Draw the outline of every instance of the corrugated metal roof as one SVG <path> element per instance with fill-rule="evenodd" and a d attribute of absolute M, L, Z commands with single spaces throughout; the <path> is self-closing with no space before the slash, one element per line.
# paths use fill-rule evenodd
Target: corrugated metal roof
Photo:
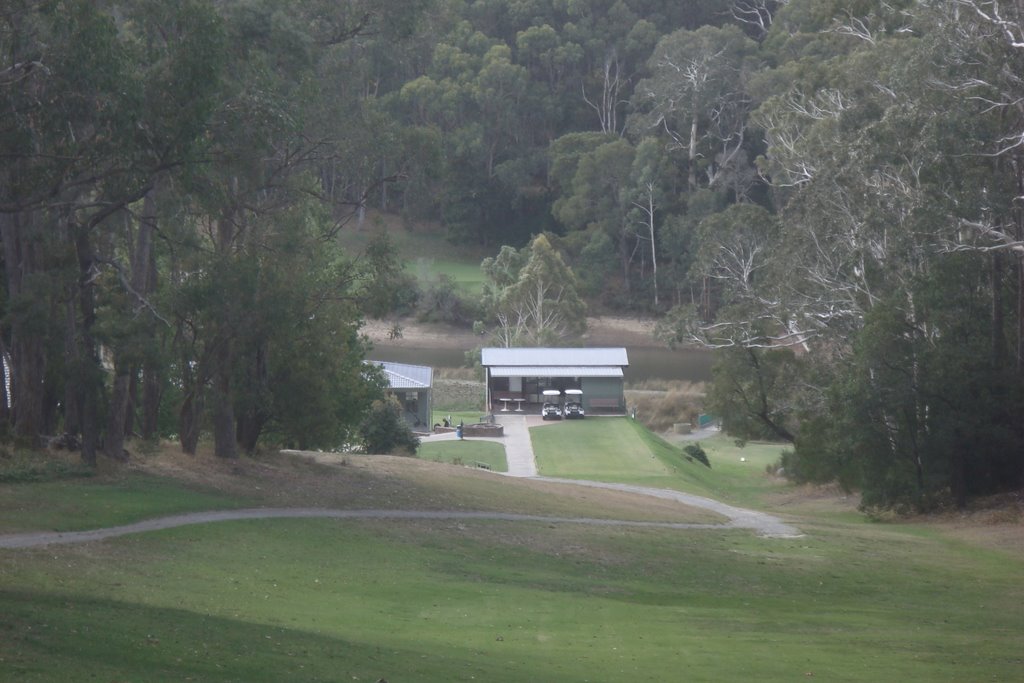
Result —
<path fill-rule="evenodd" d="M 623 372 L 621 367 L 548 366 L 495 366 L 490 368 L 490 376 L 495 377 L 606 377 L 623 378 Z"/>
<path fill-rule="evenodd" d="M 492 347 L 481 349 L 481 360 L 483 366 L 572 366 L 576 367 L 587 366 L 609 366 L 624 367 L 629 365 L 626 349 L 621 347 L 613 348 L 508 348 Z"/>
<path fill-rule="evenodd" d="M 371 361 L 383 369 L 389 385 L 393 389 L 429 389 L 432 385 L 432 368 L 428 366 L 423 366 L 381 361 Z"/>

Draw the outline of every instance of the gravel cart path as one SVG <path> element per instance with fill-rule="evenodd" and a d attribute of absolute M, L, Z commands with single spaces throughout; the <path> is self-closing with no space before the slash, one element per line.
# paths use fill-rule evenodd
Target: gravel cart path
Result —
<path fill-rule="evenodd" d="M 570 480 L 538 476 L 529 435 L 529 421 L 524 416 L 510 416 L 501 420 L 506 436 L 486 439 L 505 444 L 509 463 L 508 475 L 557 483 L 621 491 L 675 501 L 690 506 L 709 510 L 725 516 L 729 521 L 723 524 L 698 524 L 647 522 L 585 518 L 572 518 L 489 512 L 433 511 L 375 509 L 347 510 L 312 508 L 262 508 L 200 512 L 162 517 L 121 526 L 74 532 L 36 532 L 0 535 L 0 548 L 12 549 L 61 544 L 82 543 L 127 535 L 191 525 L 238 520 L 278 518 L 311 518 L 464 521 L 504 521 L 591 525 L 600 526 L 684 529 L 748 529 L 763 537 L 776 538 L 793 538 L 803 536 L 799 530 L 769 514 L 728 505 L 715 500 L 671 490 L 630 485 L 579 480 Z M 447 440 L 455 437 L 451 434 L 429 437 L 430 440 Z"/>

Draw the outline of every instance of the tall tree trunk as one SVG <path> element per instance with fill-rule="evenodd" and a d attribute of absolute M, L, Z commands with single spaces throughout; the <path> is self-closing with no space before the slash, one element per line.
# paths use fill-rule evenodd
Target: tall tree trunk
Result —
<path fill-rule="evenodd" d="M 201 398 L 191 391 L 185 395 L 179 413 L 179 441 L 183 451 L 191 456 L 196 454 L 200 433 L 200 417 L 202 413 L 203 405 Z"/>
<path fill-rule="evenodd" d="M 126 438 L 131 438 L 136 432 L 136 413 L 138 402 L 138 369 L 133 367 L 129 383 L 128 394 L 129 395 L 127 408 L 125 414 L 125 419 L 124 432 Z"/>
<path fill-rule="evenodd" d="M 160 181 L 160 176 L 153 179 L 153 184 L 145 195 L 131 259 L 131 270 L 128 295 L 131 301 L 131 314 L 135 316 L 144 315 L 151 289 L 150 278 L 154 234 L 156 229 L 158 196 Z M 115 364 L 115 377 L 113 383 L 106 435 L 105 450 L 108 457 L 118 459 L 123 458 L 125 437 L 130 398 L 129 388 L 134 374 L 134 363 L 125 360 L 128 350 L 120 349 Z"/>
<path fill-rule="evenodd" d="M 688 154 L 688 186 L 691 193 L 697 191 L 697 158 L 698 126 L 698 119 L 695 113 L 691 123 L 690 136 Z"/>
<path fill-rule="evenodd" d="M 246 453 L 254 452 L 263 428 L 267 422 L 268 414 L 263 404 L 264 398 L 268 392 L 269 374 L 267 345 L 263 342 L 257 346 L 253 359 L 248 368 L 248 383 L 247 392 L 250 397 L 247 408 L 238 415 L 236 435 L 238 443 Z"/>
<path fill-rule="evenodd" d="M 216 456 L 224 458 L 235 458 L 238 454 L 233 403 L 232 376 L 234 357 L 234 330 L 229 328 L 230 323 L 226 321 L 219 321 L 219 333 L 215 338 L 211 361 L 210 376 L 212 380 L 212 389 L 210 394 L 214 440 L 214 451 Z M 230 260 L 236 237 L 240 243 L 244 243 L 246 226 L 240 222 L 237 236 L 235 224 L 236 216 L 233 211 L 217 222 L 216 250 L 226 264 Z M 238 193 L 237 177 L 231 185 L 236 197 Z"/>
<path fill-rule="evenodd" d="M 179 439 L 183 452 L 193 456 L 196 452 L 201 429 L 201 418 L 204 408 L 204 383 L 201 373 L 193 369 L 192 358 L 183 350 L 180 357 L 181 379 L 183 387 L 183 398 L 179 413 L 178 427 Z M 179 338 L 184 339 L 183 335 L 179 334 Z M 183 342 L 182 349 L 186 348 Z"/>
<path fill-rule="evenodd" d="M 11 391 L 10 411 L 14 435 L 35 445 L 38 441 L 43 424 L 44 384 L 46 363 L 44 342 L 39 334 L 31 331 L 31 322 L 23 315 L 9 315 L 10 327 L 9 367 Z M 40 266 L 34 215 L 21 213 L 17 214 L 0 214 L 0 234 L 3 244 L 8 300 L 14 301 L 27 295 L 24 289 L 26 278 L 36 273 Z"/>
<path fill-rule="evenodd" d="M 214 437 L 214 452 L 217 457 L 226 458 L 236 458 L 238 454 L 236 436 L 231 377 L 232 359 L 232 343 L 228 340 L 222 340 L 220 347 L 216 354 L 215 367 L 213 371 L 212 414 Z"/>
<path fill-rule="evenodd" d="M 10 415 L 11 397 L 8 390 L 10 379 L 10 367 L 9 362 L 10 356 L 2 335 L 0 335 L 0 424 L 9 424 Z"/>
<path fill-rule="evenodd" d="M 115 373 L 111 388 L 110 405 L 104 441 L 104 452 L 107 457 L 116 460 L 122 460 L 127 459 L 126 451 L 124 447 L 126 418 L 129 393 L 129 386 L 131 379 L 131 367 L 126 365 L 123 361 L 118 361 L 115 366 Z"/>
<path fill-rule="evenodd" d="M 65 367 L 72 371 L 64 385 L 64 424 L 63 433 L 71 435 L 78 435 L 81 431 L 81 421 L 79 409 L 78 388 L 77 382 L 73 381 L 74 373 L 79 364 L 78 357 L 78 329 L 77 306 L 75 300 L 69 297 L 65 305 L 64 350 Z"/>
<path fill-rule="evenodd" d="M 655 206 L 652 189 L 649 186 L 647 195 L 648 203 L 646 210 L 648 220 L 649 236 L 651 245 L 652 267 L 653 295 L 654 305 L 656 309 L 659 305 L 656 241 L 655 228 Z"/>
<path fill-rule="evenodd" d="M 162 378 L 161 367 L 151 353 L 144 359 L 142 367 L 142 409 L 141 430 L 142 438 L 149 440 L 157 439 L 159 433 L 159 413 L 162 396 Z M 150 292 L 156 291 L 158 271 L 157 270 L 155 249 L 150 249 L 150 256 L 148 286 Z"/>
<path fill-rule="evenodd" d="M 155 440 L 159 435 L 159 416 L 162 393 L 161 373 L 158 364 L 148 359 L 143 365 L 142 372 L 142 388 L 141 435 L 144 440 Z"/>
<path fill-rule="evenodd" d="M 76 357 L 79 363 L 77 401 L 82 436 L 81 445 L 81 457 L 88 465 L 95 466 L 99 442 L 98 407 L 102 394 L 100 389 L 102 373 L 93 332 L 96 317 L 94 288 L 92 284 L 95 266 L 89 230 L 81 226 L 72 226 L 79 269 L 78 295 L 80 322 Z"/>
<path fill-rule="evenodd" d="M 997 250 L 991 253 L 990 284 L 992 294 L 991 323 L 991 357 L 993 368 L 999 369 L 1004 367 L 1006 360 L 1007 350 L 1005 332 L 1005 318 L 1003 308 L 1003 258 Z"/>

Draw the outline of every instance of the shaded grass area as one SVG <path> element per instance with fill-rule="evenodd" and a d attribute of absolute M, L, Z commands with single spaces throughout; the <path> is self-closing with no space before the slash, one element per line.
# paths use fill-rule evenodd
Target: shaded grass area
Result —
<path fill-rule="evenodd" d="M 498 443 L 469 439 L 442 441 L 421 444 L 418 454 L 421 459 L 458 465 L 473 466 L 477 463 L 484 463 L 488 469 L 498 472 L 507 472 L 508 468 L 504 447 Z"/>
<path fill-rule="evenodd" d="M 485 257 L 493 255 L 474 245 L 455 244 L 447 240 L 441 231 L 433 232 L 406 230 L 393 216 L 374 214 L 360 230 L 344 230 L 338 237 L 343 246 L 356 252 L 362 252 L 375 234 L 385 230 L 406 265 L 406 272 L 414 276 L 423 288 L 437 281 L 439 275 L 445 275 L 452 279 L 458 290 L 468 296 L 480 293 L 484 278 L 479 264 Z"/>
<path fill-rule="evenodd" d="M 54 457 L 40 458 L 37 453 L 18 449 L 9 450 L 6 446 L 0 445 L 0 484 L 25 483 L 95 476 L 95 471 L 86 465 L 75 455 L 69 453 Z"/>
<path fill-rule="evenodd" d="M 410 258 L 409 271 L 417 278 L 422 288 L 436 282 L 441 275 L 446 276 L 451 279 L 457 289 L 465 295 L 480 295 L 485 280 L 480 267 L 480 261 L 468 262 L 440 256 L 417 256 Z"/>
<path fill-rule="evenodd" d="M 378 681 L 588 681 L 677 680 L 683 670 L 687 680 L 793 681 L 807 677 L 841 681 L 1017 680 L 1023 662 L 1024 614 L 1004 607 L 1024 597 L 1018 578 L 1021 566 L 996 553 L 980 553 L 932 538 L 867 526 L 838 536 L 768 541 L 740 532 L 672 532 L 503 523 L 357 523 L 323 520 L 238 522 L 173 530 L 86 546 L 1 554 L 0 679 L 25 681 L 104 680 L 184 681 Z"/>
<path fill-rule="evenodd" d="M 239 508 L 255 504 L 259 498 L 227 496 L 217 492 L 192 489 L 183 486 L 179 483 L 140 473 L 129 472 L 113 476 L 98 476 L 83 480 L 60 480 L 35 483 L 0 484 L 0 533 L 36 530 L 71 531 L 113 526 L 148 517 L 168 515 L 198 510 Z"/>

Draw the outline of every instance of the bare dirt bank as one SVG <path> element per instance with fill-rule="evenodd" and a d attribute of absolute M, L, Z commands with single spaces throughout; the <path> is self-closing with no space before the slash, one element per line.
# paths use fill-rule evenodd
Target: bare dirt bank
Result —
<path fill-rule="evenodd" d="M 487 340 L 468 329 L 430 323 L 422 323 L 409 318 L 400 321 L 368 320 L 362 330 L 375 345 L 414 348 L 455 348 L 470 349 L 484 344 Z M 577 341 L 590 346 L 620 346 L 666 348 L 654 336 L 655 321 L 650 319 L 639 319 L 609 316 L 587 318 L 588 330 Z M 401 329 L 401 337 L 392 336 L 396 325 Z"/>

